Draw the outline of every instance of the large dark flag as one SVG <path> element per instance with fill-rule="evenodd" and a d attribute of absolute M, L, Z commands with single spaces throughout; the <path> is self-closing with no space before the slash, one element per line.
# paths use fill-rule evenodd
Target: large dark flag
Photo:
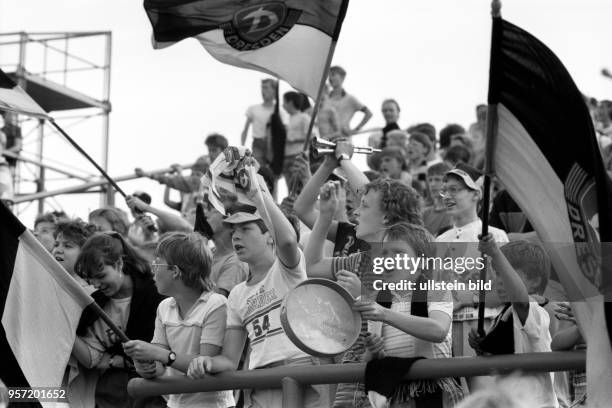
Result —
<path fill-rule="evenodd" d="M 7 75 L 0 69 L 0 110 L 4 110 L 42 118 L 48 118 L 47 113 Z"/>
<path fill-rule="evenodd" d="M 4 205 L 0 203 L 0 315 L 2 323 L 0 327 L 0 378 L 8 387 L 60 387 L 75 340 L 77 326 L 83 309 L 93 301 L 75 279 L 66 272 L 35 238 Z M 53 402 L 43 402 L 43 406 L 55 406 Z"/>
<path fill-rule="evenodd" d="M 609 332 L 612 328 L 609 304 L 602 301 L 611 281 L 609 252 L 612 239 L 612 184 L 604 169 L 591 118 L 582 95 L 559 59 L 539 40 L 520 28 L 498 17 L 493 17 L 489 96 L 489 106 L 496 107 L 497 119 L 497 137 L 493 139 L 493 168 L 499 179 L 526 214 L 549 251 L 555 269 L 573 305 L 581 329 L 588 343 L 587 368 L 589 406 L 603 406 L 612 399 L 612 355 Z"/>
<path fill-rule="evenodd" d="M 321 79 L 326 74 L 328 53 L 332 45 L 337 39 L 349 0 L 297 0 L 267 1 L 254 3 L 237 0 L 144 0 L 144 7 L 153 27 L 153 44 L 155 48 L 163 48 L 189 37 L 195 37 L 212 56 L 222 62 L 244 68 L 261 71 L 282 79 L 313 98 L 317 97 Z"/>

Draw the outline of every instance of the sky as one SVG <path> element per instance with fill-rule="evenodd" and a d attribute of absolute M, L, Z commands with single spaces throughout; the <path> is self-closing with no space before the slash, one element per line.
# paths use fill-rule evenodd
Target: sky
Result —
<path fill-rule="evenodd" d="M 0 32 L 112 31 L 112 57 L 109 174 L 116 176 L 128 174 L 136 167 L 159 169 L 174 163 L 190 163 L 206 151 L 202 141 L 210 132 L 219 132 L 238 145 L 248 106 L 260 102 L 259 82 L 266 74 L 225 65 L 212 58 L 195 40 L 189 39 L 163 50 L 153 50 L 150 42 L 151 28 L 140 1 L 111 0 L 0 0 Z M 379 105 L 385 98 L 394 97 L 401 106 L 400 126 L 405 127 L 418 122 L 431 122 L 439 129 L 449 123 L 458 123 L 466 127 L 475 120 L 475 106 L 486 101 L 491 24 L 489 0 L 383 0 L 377 1 L 351 0 L 332 63 L 347 69 L 345 88 L 370 108 L 374 115 L 367 127 L 384 125 Z M 612 99 L 612 81 L 599 74 L 603 67 L 612 68 L 612 3 L 608 0 L 516 0 L 502 2 L 502 17 L 533 34 L 550 47 L 562 61 L 583 93 L 601 99 Z M 66 120 L 66 130 L 94 157 L 100 158 L 101 126 L 99 118 L 73 126 Z M 50 134 L 44 141 L 47 159 L 95 173 L 57 134 Z M 47 202 L 47 209 L 62 208 L 70 215 L 86 218 L 89 211 L 99 207 L 98 195 L 63 195 Z M 156 205 L 162 206 L 162 187 L 154 181 L 139 180 L 120 184 L 128 193 L 138 189 L 150 192 Z M 98 98 L 101 82 L 76 75 L 69 86 Z M 77 44 L 70 49 L 87 58 L 99 59 L 103 49 L 102 43 Z M 20 217 L 27 226 L 32 226 L 36 207 L 20 208 Z M 76 180 L 50 180 L 47 185 L 48 190 L 79 184 Z M 12 62 L 14 54 L 0 46 L 0 68 Z M 27 55 L 26 66 L 40 64 L 40 52 Z M 25 149 L 32 152 L 37 148 L 30 135 Z M 21 191 L 32 191 L 32 184 L 27 184 Z M 281 84 L 281 92 L 289 90 L 288 84 Z M 355 144 L 364 144 L 365 134 Z M 119 198 L 118 207 L 126 208 Z"/>

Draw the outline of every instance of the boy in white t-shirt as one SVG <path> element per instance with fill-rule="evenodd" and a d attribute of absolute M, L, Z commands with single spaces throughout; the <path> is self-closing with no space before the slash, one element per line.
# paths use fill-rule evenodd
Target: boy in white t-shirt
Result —
<path fill-rule="evenodd" d="M 482 252 L 491 257 L 497 293 L 502 300 L 509 302 L 497 317 L 492 327 L 485 337 L 480 337 L 475 329 L 471 331 L 469 339 L 470 345 L 480 354 L 495 354 L 545 352 L 551 351 L 551 336 L 549 330 L 550 318 L 548 312 L 537 302 L 537 297 L 541 297 L 548 283 L 548 275 L 550 268 L 550 260 L 544 249 L 537 245 L 526 241 L 515 241 L 508 243 L 500 249 L 492 235 L 488 234 L 480 240 L 479 248 Z M 557 408 L 558 404 L 553 385 L 552 373 L 528 374 L 530 381 L 530 387 L 525 389 L 538 403 L 533 408 Z"/>
<path fill-rule="evenodd" d="M 478 204 L 482 197 L 481 174 L 475 169 L 466 165 L 459 165 L 445 174 L 440 192 L 447 214 L 452 218 L 453 227 L 436 237 L 437 243 L 447 243 L 437 245 L 438 251 L 445 252 L 443 257 L 471 259 L 476 259 L 482 255 L 477 249 L 478 237 L 482 230 L 482 222 L 478 215 Z M 474 352 L 469 346 L 467 340 L 469 332 L 476 324 L 478 316 L 476 303 L 478 299 L 478 291 L 469 290 L 453 291 L 455 297 L 453 323 L 453 353 L 454 357 L 467 356 L 473 356 Z M 466 283 L 470 280 L 479 279 L 480 269 L 476 266 L 471 269 L 445 271 L 448 281 L 456 280 Z M 493 318 L 499 312 L 498 305 L 489 301 L 485 310 L 485 329 L 487 329 Z M 500 244 L 509 241 L 506 233 L 500 229 L 489 227 L 490 232 Z"/>
<path fill-rule="evenodd" d="M 164 237 L 158 244 L 152 266 L 156 286 L 159 293 L 169 296 L 159 304 L 155 321 L 155 328 L 153 338 L 150 343 L 138 340 L 127 341 L 123 346 L 126 354 L 134 359 L 137 373 L 146 378 L 153 378 L 161 376 L 167 372 L 172 375 L 185 375 L 191 361 L 201 355 L 212 356 L 220 354 L 226 327 L 227 302 L 224 296 L 214 292 L 210 276 L 212 257 L 205 238 L 198 233 L 174 233 Z M 170 394 L 167 404 L 169 408 L 192 408 L 204 406 L 218 408 L 227 408 L 235 405 L 231 391 L 217 391 L 186 394 Z"/>
<path fill-rule="evenodd" d="M 261 93 L 263 101 L 261 104 L 253 105 L 248 108 L 246 112 L 247 117 L 241 137 L 241 146 L 245 144 L 250 126 L 253 140 L 252 147 L 253 156 L 257 160 L 262 163 L 267 151 L 267 132 L 266 127 L 275 108 L 275 98 L 277 87 L 277 81 L 271 78 L 266 78 L 261 81 Z"/>
<path fill-rule="evenodd" d="M 250 341 L 249 367 L 253 369 L 290 365 L 311 365 L 317 363 L 316 359 L 298 349 L 285 334 L 280 321 L 280 311 L 281 303 L 287 292 L 306 279 L 306 274 L 303 255 L 299 249 L 295 230 L 274 201 L 261 177 L 253 181 L 250 176 L 246 194 L 258 207 L 242 206 L 235 207 L 225 222 L 233 227 L 232 243 L 238 258 L 249 265 L 249 279 L 232 288 L 228 300 L 227 330 L 221 355 L 213 357 L 200 357 L 191 363 L 188 374 L 193 378 L 201 378 L 207 373 L 214 373 L 236 370 L 247 336 Z M 247 397 L 254 407 L 282 407 L 281 390 L 257 390 L 252 391 Z M 314 386 L 306 388 L 304 395 L 304 406 L 324 407 L 329 405 L 328 386 Z M 260 196 L 252 183 L 259 182 L 262 192 Z M 248 158 L 246 169 L 250 169 Z"/>

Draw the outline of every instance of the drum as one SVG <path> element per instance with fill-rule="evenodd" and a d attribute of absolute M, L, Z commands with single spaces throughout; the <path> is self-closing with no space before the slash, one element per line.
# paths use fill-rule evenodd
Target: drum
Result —
<path fill-rule="evenodd" d="M 326 279 L 309 279 L 299 284 L 285 296 L 281 308 L 281 324 L 286 334 L 297 347 L 308 354 L 320 357 L 331 357 L 342 353 L 349 349 L 356 341 L 360 333 L 362 321 L 360 313 L 353 310 L 352 307 L 354 300 L 350 294 L 336 282 Z"/>

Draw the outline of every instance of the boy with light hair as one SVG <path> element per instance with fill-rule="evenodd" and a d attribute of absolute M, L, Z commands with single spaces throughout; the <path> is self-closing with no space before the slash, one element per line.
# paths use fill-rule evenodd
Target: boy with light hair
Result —
<path fill-rule="evenodd" d="M 280 309 L 282 300 L 289 291 L 307 278 L 303 254 L 299 249 L 295 230 L 274 201 L 261 177 L 253 178 L 249 176 L 246 190 L 247 196 L 257 207 L 239 206 L 224 221 L 233 228 L 232 243 L 238 258 L 249 265 L 249 279 L 232 288 L 228 300 L 227 330 L 221 355 L 212 357 L 208 356 L 199 357 L 190 364 L 188 375 L 193 378 L 201 378 L 207 374 L 236 370 L 247 336 L 250 340 L 251 350 L 249 358 L 249 368 L 254 369 L 283 366 L 308 365 L 318 364 L 318 360 L 299 350 L 286 335 L 280 323 Z M 254 406 L 269 407 L 282 407 L 281 390 L 266 390 L 256 389 L 246 396 Z M 304 391 L 304 407 L 324 407 L 329 405 L 328 385 L 307 387 Z M 255 161 L 247 158 L 245 168 L 249 173 Z"/>

